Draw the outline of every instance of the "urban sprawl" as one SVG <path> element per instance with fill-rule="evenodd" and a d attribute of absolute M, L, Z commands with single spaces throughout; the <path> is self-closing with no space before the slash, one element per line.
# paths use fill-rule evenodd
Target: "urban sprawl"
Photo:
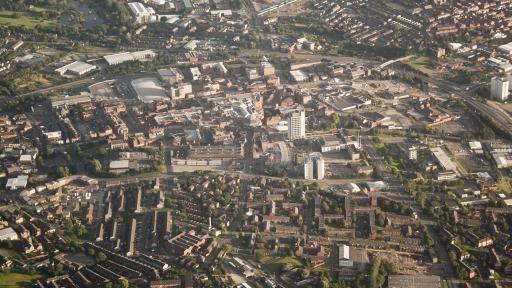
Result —
<path fill-rule="evenodd" d="M 121 0 L 0 0 L 0 287 L 76 288 L 111 287 L 254 287 L 388 288 L 512 287 L 512 101 L 512 0 L 148 0 L 137 2 Z"/>

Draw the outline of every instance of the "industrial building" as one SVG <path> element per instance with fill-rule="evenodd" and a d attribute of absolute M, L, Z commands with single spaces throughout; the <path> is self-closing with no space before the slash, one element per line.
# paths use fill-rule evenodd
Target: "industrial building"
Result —
<path fill-rule="evenodd" d="M 309 80 L 309 77 L 304 71 L 300 70 L 293 70 L 289 72 L 294 82 L 298 83 L 303 82 L 305 82 Z"/>
<path fill-rule="evenodd" d="M 183 80 L 184 79 L 183 75 L 179 69 L 175 68 L 169 68 L 165 69 L 159 69 L 158 72 L 160 79 L 166 84 L 171 85 L 179 82 Z"/>
<path fill-rule="evenodd" d="M 15 178 L 10 178 L 7 180 L 6 187 L 7 190 L 13 190 L 22 189 L 26 187 L 28 182 L 28 175 L 19 175 Z"/>
<path fill-rule="evenodd" d="M 66 74 L 71 74 L 80 76 L 85 74 L 98 68 L 94 65 L 89 64 L 81 61 L 76 61 L 59 68 L 54 71 L 62 76 Z"/>
<path fill-rule="evenodd" d="M 442 167 L 445 171 L 451 171 L 456 172 L 458 171 L 456 166 L 450 158 L 446 153 L 441 147 L 434 147 L 430 149 L 430 150 L 437 160 L 437 161 Z"/>
<path fill-rule="evenodd" d="M 13 240 L 18 240 L 19 238 L 17 233 L 10 227 L 6 227 L 8 228 L 1 229 L 0 232 L 0 241 Z"/>
<path fill-rule="evenodd" d="M 388 287 L 391 288 L 438 288 L 442 287 L 442 282 L 440 276 L 430 275 L 389 275 L 388 278 Z"/>
<path fill-rule="evenodd" d="M 131 84 L 136 93 L 139 100 L 145 103 L 149 103 L 155 101 L 166 101 L 170 100 L 166 92 L 160 85 L 156 78 L 141 78 L 139 79 L 132 80 Z"/>
<path fill-rule="evenodd" d="M 509 43 L 505 44 L 504 44 L 498 47 L 498 50 L 502 53 L 508 56 L 511 56 L 512 54 L 512 42 Z"/>
<path fill-rule="evenodd" d="M 150 50 L 143 50 L 145 51 L 128 52 L 124 52 L 108 55 L 106 55 L 102 58 L 106 61 L 108 65 L 117 65 L 125 62 L 134 61 L 140 61 L 145 59 L 154 58 L 156 55 L 154 51 Z"/>

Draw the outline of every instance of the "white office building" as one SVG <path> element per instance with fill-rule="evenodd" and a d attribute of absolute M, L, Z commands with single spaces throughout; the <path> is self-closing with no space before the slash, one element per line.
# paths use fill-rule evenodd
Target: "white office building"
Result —
<path fill-rule="evenodd" d="M 309 154 L 305 155 L 304 160 L 304 179 L 313 180 L 311 179 L 322 180 L 324 177 L 325 169 L 324 164 L 324 160 L 322 154 L 318 152 L 314 152 Z"/>
<path fill-rule="evenodd" d="M 135 21 L 139 24 L 143 23 L 154 22 L 153 19 L 156 19 L 155 12 L 153 8 L 144 6 L 142 3 L 138 2 L 131 2 L 127 4 L 129 8 L 134 17 Z"/>
<path fill-rule="evenodd" d="M 290 114 L 288 118 L 288 139 L 291 140 L 305 138 L 306 134 L 305 115 L 305 111 L 303 107 L 291 113 Z"/>
<path fill-rule="evenodd" d="M 509 91 L 509 82 L 507 78 L 505 77 L 493 77 L 491 80 L 491 98 L 496 100 L 499 101 L 505 101 L 508 99 Z"/>
<path fill-rule="evenodd" d="M 350 255 L 350 248 L 348 245 L 342 244 L 342 245 L 338 247 L 339 253 L 338 251 L 339 262 L 339 266 L 342 267 L 353 267 L 354 265 L 353 260 L 351 260 Z"/>

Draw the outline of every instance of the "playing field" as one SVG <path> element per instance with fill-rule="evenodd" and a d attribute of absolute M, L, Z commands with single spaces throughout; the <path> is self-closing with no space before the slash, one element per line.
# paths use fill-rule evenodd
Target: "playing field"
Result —
<path fill-rule="evenodd" d="M 41 275 L 37 274 L 31 275 L 27 274 L 13 273 L 0 273 L 0 286 L 3 287 L 14 288 L 21 287 L 25 287 L 32 281 L 41 277 Z"/>
<path fill-rule="evenodd" d="M 56 20 L 43 20 L 37 17 L 35 13 L 25 12 L 1 11 L 0 12 L 0 25 L 15 26 L 24 26 L 28 28 L 34 28 L 38 24 L 42 26 L 52 26 L 56 24 Z"/>

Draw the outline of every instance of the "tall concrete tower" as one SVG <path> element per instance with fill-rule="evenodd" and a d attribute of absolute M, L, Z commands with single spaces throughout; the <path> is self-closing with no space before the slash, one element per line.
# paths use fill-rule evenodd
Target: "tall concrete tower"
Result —
<path fill-rule="evenodd" d="M 300 107 L 298 110 L 291 113 L 290 114 L 288 118 L 288 139 L 291 140 L 305 138 L 306 134 L 305 113 L 304 107 Z"/>
<path fill-rule="evenodd" d="M 495 100 L 500 101 L 502 102 L 507 100 L 509 95 L 509 82 L 507 78 L 505 77 L 493 77 L 491 80 L 491 98 Z"/>

